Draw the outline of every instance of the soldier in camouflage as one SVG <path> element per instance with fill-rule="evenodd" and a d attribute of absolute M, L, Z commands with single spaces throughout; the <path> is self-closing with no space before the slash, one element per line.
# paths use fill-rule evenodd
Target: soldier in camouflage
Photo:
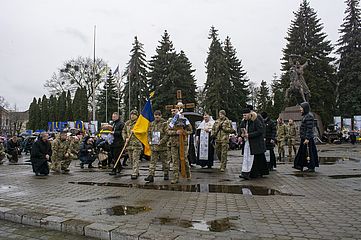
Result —
<path fill-rule="evenodd" d="M 169 137 L 167 134 L 167 122 L 163 119 L 160 111 L 156 110 L 154 113 L 155 120 L 151 123 L 148 132 L 148 141 L 150 145 L 151 149 L 151 158 L 149 166 L 149 176 L 144 181 L 150 182 L 154 182 L 154 178 L 156 167 L 157 160 L 161 158 L 164 175 L 164 180 L 169 180 L 169 164 L 168 149 L 167 145 Z"/>
<path fill-rule="evenodd" d="M 287 137 L 288 153 L 289 151 L 288 157 L 288 161 L 293 161 L 292 156 L 292 149 L 294 152 L 296 156 L 297 151 L 296 146 L 295 147 L 296 143 L 297 131 L 296 126 L 293 120 L 294 119 L 289 119 L 289 121 L 287 127 Z"/>
<path fill-rule="evenodd" d="M 232 124 L 230 120 L 226 117 L 226 113 L 224 110 L 220 110 L 219 113 L 219 117 L 215 122 L 212 129 L 212 136 L 215 140 L 216 146 L 215 144 L 215 149 L 217 156 L 221 163 L 220 167 L 220 171 L 223 172 L 225 171 L 227 163 L 227 154 L 229 146 L 228 144 L 229 142 L 229 136 L 230 134 L 235 132 L 236 131 L 232 128 Z"/>
<path fill-rule="evenodd" d="M 285 150 L 284 148 L 286 144 L 287 132 L 287 127 L 284 123 L 282 118 L 278 118 L 277 121 L 278 122 L 277 127 L 277 132 L 276 137 L 278 150 L 279 158 L 278 156 L 279 161 L 284 161 L 285 154 Z"/>
<path fill-rule="evenodd" d="M 139 175 L 139 162 L 143 147 L 142 143 L 138 140 L 134 134 L 131 134 L 133 128 L 137 121 L 138 117 L 139 114 L 137 110 L 132 110 L 130 113 L 130 118 L 131 119 L 126 122 L 122 131 L 122 136 L 124 140 L 126 140 L 127 147 L 127 151 L 129 156 L 129 158 L 132 164 L 133 171 L 131 177 L 131 179 L 137 179 Z"/>
<path fill-rule="evenodd" d="M 79 157 L 80 145 L 80 141 L 79 137 L 75 136 L 73 136 L 72 138 L 71 136 L 69 149 L 70 157 L 68 157 L 72 160 L 77 160 Z"/>
<path fill-rule="evenodd" d="M 3 138 L 0 138 L 0 164 L 3 164 L 3 161 L 1 161 L 5 158 L 6 154 L 5 151 L 4 142 Z"/>
<path fill-rule="evenodd" d="M 191 175 L 189 163 L 187 155 L 188 151 L 188 135 L 192 134 L 192 127 L 190 123 L 186 118 L 181 116 L 178 109 L 172 109 L 173 119 L 167 125 L 167 133 L 169 136 L 169 142 L 171 150 L 171 155 L 173 170 L 173 178 L 171 182 L 173 184 L 178 183 L 179 179 L 180 152 L 180 143 L 179 139 L 181 134 L 185 134 L 184 147 L 184 153 L 186 172 L 186 176 L 189 181 L 191 179 Z"/>
<path fill-rule="evenodd" d="M 59 136 L 53 141 L 52 146 L 52 161 L 51 168 L 54 172 L 59 173 L 65 173 L 69 172 L 69 166 L 71 162 L 70 153 L 70 143 L 66 132 L 61 132 Z"/>

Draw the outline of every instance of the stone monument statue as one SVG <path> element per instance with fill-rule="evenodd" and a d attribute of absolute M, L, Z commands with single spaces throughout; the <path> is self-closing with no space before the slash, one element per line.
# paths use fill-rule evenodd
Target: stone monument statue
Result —
<path fill-rule="evenodd" d="M 295 55 L 291 55 L 289 59 L 289 63 L 291 66 L 289 74 L 290 74 L 290 87 L 286 90 L 285 97 L 285 102 L 288 103 L 290 99 L 290 94 L 295 92 L 300 94 L 304 102 L 309 102 L 309 99 L 311 95 L 310 91 L 303 76 L 304 72 L 304 67 L 305 69 L 308 65 L 309 61 L 308 59 L 302 66 L 298 60 L 296 61 L 295 61 L 291 58 L 297 56 Z"/>

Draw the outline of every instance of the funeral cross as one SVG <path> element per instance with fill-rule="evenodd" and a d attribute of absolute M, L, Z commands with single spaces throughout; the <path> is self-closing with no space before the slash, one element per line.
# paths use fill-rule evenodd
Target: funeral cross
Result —
<path fill-rule="evenodd" d="M 180 130 L 181 132 L 181 134 L 179 134 L 179 152 L 180 156 L 179 156 L 181 163 L 181 175 L 184 179 L 186 176 L 186 172 L 185 151 L 184 142 L 187 136 L 185 131 L 183 127 L 179 127 L 175 126 L 175 130 Z M 183 104 L 182 99 L 182 95 L 181 90 L 177 90 L 177 104 L 175 105 L 166 105 L 166 109 L 169 110 L 174 109 L 178 109 L 181 113 L 183 109 L 185 109 L 194 108 L 196 104 L 192 103 Z"/>

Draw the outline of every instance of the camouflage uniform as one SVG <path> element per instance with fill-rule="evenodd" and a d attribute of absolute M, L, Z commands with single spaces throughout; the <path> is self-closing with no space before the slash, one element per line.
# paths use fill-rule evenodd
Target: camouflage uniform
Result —
<path fill-rule="evenodd" d="M 226 117 L 223 119 L 218 118 L 215 122 L 212 129 L 212 137 L 215 137 L 216 141 L 215 149 L 217 156 L 221 163 L 220 169 L 223 171 L 226 169 L 227 161 L 227 154 L 229 146 L 228 144 L 229 142 L 229 134 L 233 133 L 235 131 L 232 127 L 231 121 Z M 216 137 L 214 135 L 217 133 Z"/>
<path fill-rule="evenodd" d="M 287 126 L 287 136 L 288 152 L 289 152 L 288 156 L 288 160 L 291 161 L 292 157 L 292 149 L 294 150 L 295 156 L 297 151 L 295 144 L 296 146 L 296 142 L 297 132 L 296 125 L 294 123 L 290 124 L 290 122 Z"/>
<path fill-rule="evenodd" d="M 187 180 L 191 178 L 191 175 L 189 163 L 187 155 L 188 151 L 188 135 L 192 134 L 192 127 L 191 125 L 186 118 L 178 118 L 174 125 L 174 127 L 170 127 L 168 123 L 167 124 L 167 133 L 169 137 L 169 143 L 170 147 L 171 155 L 173 170 L 173 176 L 172 183 L 177 183 L 179 179 L 180 154 L 180 149 L 179 134 L 178 136 L 177 131 L 178 129 L 182 129 L 184 130 L 186 134 L 184 142 L 184 149 L 185 153 L 184 154 Z"/>
<path fill-rule="evenodd" d="M 71 162 L 71 160 L 70 155 L 71 157 L 70 148 L 70 144 L 69 140 L 61 140 L 59 136 L 57 139 L 53 141 L 52 146 L 52 156 L 51 161 L 52 159 L 51 169 L 56 172 L 60 172 L 61 170 L 66 171 L 68 171 L 69 166 Z"/>
<path fill-rule="evenodd" d="M 156 164 L 159 157 L 162 161 L 164 176 L 168 176 L 169 174 L 169 164 L 168 149 L 167 145 L 169 137 L 167 134 L 167 128 L 168 124 L 167 123 L 164 119 L 160 119 L 160 121 L 153 121 L 150 126 L 148 130 L 148 141 L 150 144 L 151 149 L 152 153 L 151 154 L 151 158 L 149 166 L 149 175 L 154 176 L 155 174 Z M 159 145 L 155 144 L 152 144 L 152 136 L 154 132 L 159 132 L 160 134 L 160 140 Z"/>
<path fill-rule="evenodd" d="M 5 157 L 6 156 L 5 152 L 5 148 L 2 142 L 0 144 L 0 164 L 4 163 L 2 161 Z"/>
<path fill-rule="evenodd" d="M 139 176 L 139 162 L 143 147 L 142 143 L 138 140 L 134 134 L 133 134 L 129 140 L 127 147 L 127 153 L 128 151 L 129 158 L 132 164 L 133 171 L 132 175 L 135 176 Z M 132 130 L 137 120 L 128 120 L 125 124 L 123 129 L 122 132 L 122 136 L 124 140 L 130 137 L 131 133 Z"/>
<path fill-rule="evenodd" d="M 69 158 L 72 160 L 77 160 L 79 157 L 80 145 L 80 141 L 75 141 L 73 138 L 70 142 L 69 150 L 70 156 Z"/>
<path fill-rule="evenodd" d="M 278 151 L 279 156 L 279 160 L 282 161 L 282 157 L 283 159 L 285 156 L 285 152 L 284 148 L 286 143 L 287 133 L 287 127 L 283 122 L 282 124 L 278 123 L 277 126 L 277 133 L 276 135 Z"/>

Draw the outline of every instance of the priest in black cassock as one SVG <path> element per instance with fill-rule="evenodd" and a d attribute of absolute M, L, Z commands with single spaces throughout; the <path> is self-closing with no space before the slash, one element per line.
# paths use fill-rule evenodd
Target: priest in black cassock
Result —
<path fill-rule="evenodd" d="M 203 118 L 204 119 L 199 126 L 196 131 L 197 156 L 196 164 L 201 166 L 202 168 L 206 166 L 209 168 L 212 168 L 214 159 L 214 148 L 212 144 L 211 143 L 211 131 L 213 126 L 215 122 L 211 116 L 207 113 L 204 113 Z"/>

